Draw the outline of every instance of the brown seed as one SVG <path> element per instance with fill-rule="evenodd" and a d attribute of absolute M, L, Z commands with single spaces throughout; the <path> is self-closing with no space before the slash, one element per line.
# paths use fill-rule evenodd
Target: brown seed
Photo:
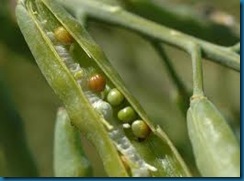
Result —
<path fill-rule="evenodd" d="M 67 44 L 71 44 L 73 42 L 73 38 L 70 34 L 64 27 L 60 26 L 61 27 L 56 28 L 54 31 L 55 38 L 62 43 Z"/>
<path fill-rule="evenodd" d="M 89 79 L 88 84 L 89 88 L 93 91 L 96 92 L 100 92 L 104 90 L 106 85 L 106 80 L 103 76 L 99 74 L 96 74 L 94 75 Z"/>

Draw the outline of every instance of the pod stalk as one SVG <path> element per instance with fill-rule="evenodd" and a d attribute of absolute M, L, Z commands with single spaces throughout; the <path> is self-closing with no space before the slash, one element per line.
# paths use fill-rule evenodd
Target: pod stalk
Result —
<path fill-rule="evenodd" d="M 203 79 L 202 64 L 202 60 L 201 51 L 198 45 L 193 45 L 192 49 L 191 50 L 192 65 L 193 73 L 193 94 L 192 99 L 196 97 L 202 97 L 204 96 L 203 89 Z"/>

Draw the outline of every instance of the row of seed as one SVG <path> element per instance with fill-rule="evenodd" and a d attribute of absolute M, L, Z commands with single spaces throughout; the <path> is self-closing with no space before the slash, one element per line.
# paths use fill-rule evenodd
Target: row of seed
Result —
<path fill-rule="evenodd" d="M 137 115 L 134 109 L 130 106 L 127 106 L 118 111 L 117 116 L 118 119 L 124 123 L 122 124 L 131 124 L 131 128 L 134 135 L 139 138 L 144 139 L 148 136 L 151 131 L 147 124 L 142 120 L 138 119 L 137 120 Z M 88 80 L 88 88 L 92 91 L 97 93 L 105 91 L 106 85 L 106 80 L 103 75 L 99 74 L 93 74 Z M 106 96 L 106 99 L 109 104 L 114 107 L 120 106 L 124 101 L 125 97 L 123 95 L 117 88 L 114 88 L 109 90 Z M 60 42 L 64 44 L 69 45 L 73 42 L 73 38 L 72 37 L 67 30 L 63 27 L 58 27 L 54 32 L 55 38 Z"/>
<path fill-rule="evenodd" d="M 129 124 L 131 124 L 131 128 L 133 133 L 136 137 L 141 138 L 143 139 L 147 137 L 151 131 L 147 124 L 142 120 L 138 119 L 137 120 L 137 115 L 134 109 L 130 106 L 126 106 L 118 111 L 117 115 L 118 119 L 124 123 Z M 123 95 L 117 88 L 112 88 L 108 93 L 106 98 L 109 103 L 114 107 L 120 106 L 124 101 L 124 99 L 125 99 Z"/>

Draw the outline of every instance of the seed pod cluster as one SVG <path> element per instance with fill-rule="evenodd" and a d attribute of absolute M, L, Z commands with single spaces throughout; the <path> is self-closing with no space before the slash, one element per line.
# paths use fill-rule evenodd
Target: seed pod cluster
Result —
<path fill-rule="evenodd" d="M 187 113 L 187 124 L 189 132 L 189 136 L 191 141 L 198 168 L 202 175 L 208 177 L 240 177 L 240 148 L 238 143 L 232 131 L 223 117 L 214 105 L 205 97 L 201 97 L 199 98 L 193 98 L 189 109 Z"/>

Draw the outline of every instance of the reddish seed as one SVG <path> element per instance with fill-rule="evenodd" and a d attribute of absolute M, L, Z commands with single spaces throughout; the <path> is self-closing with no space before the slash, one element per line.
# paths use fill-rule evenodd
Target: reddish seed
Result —
<path fill-rule="evenodd" d="M 92 76 L 89 80 L 88 85 L 91 90 L 96 92 L 100 92 L 104 90 L 106 85 L 106 81 L 104 77 L 103 76 L 99 74 L 96 74 Z"/>

